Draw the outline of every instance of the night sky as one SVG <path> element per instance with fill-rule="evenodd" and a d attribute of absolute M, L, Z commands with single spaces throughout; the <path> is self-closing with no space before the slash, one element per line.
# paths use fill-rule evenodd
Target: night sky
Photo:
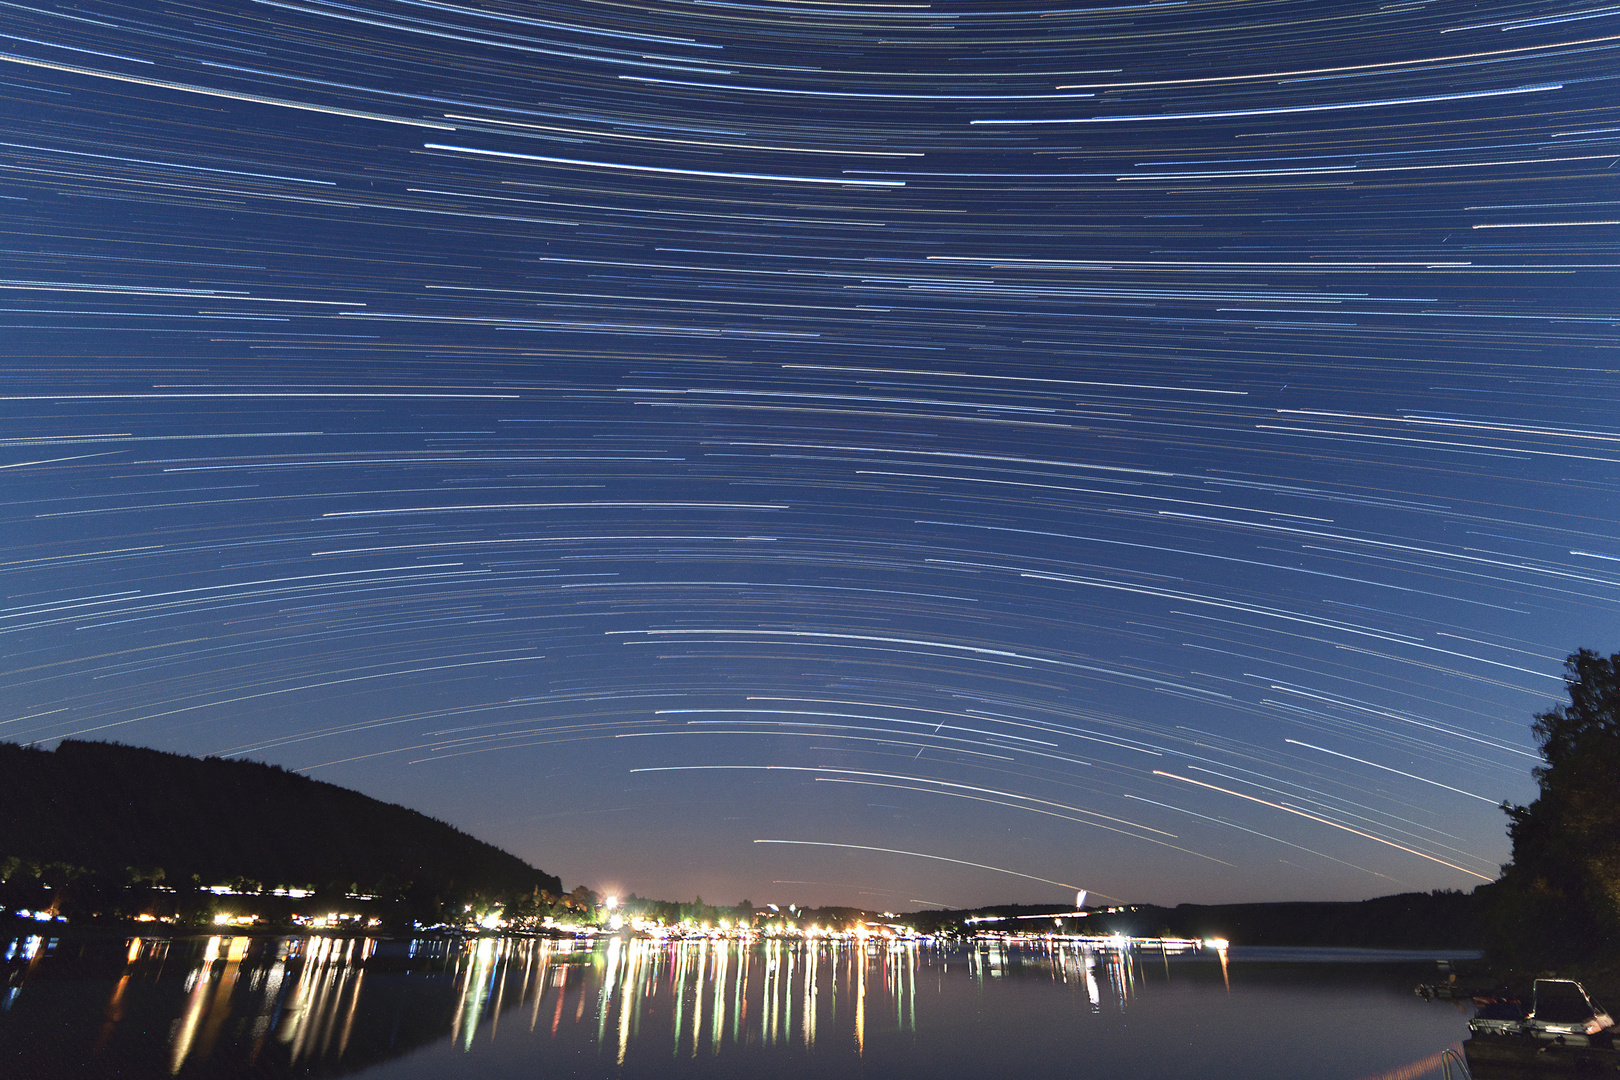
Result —
<path fill-rule="evenodd" d="M 1480 884 L 1509 856 L 1500 801 L 1533 798 L 1531 715 L 1562 697 L 1562 657 L 1577 648 L 1620 649 L 1620 337 L 1620 6 L 1569 2 L 1026 2 L 255 0 L 134 4 L 0 3 L 0 516 L 0 738 L 51 745 L 68 736 L 273 762 L 438 816 L 577 884 L 668 898 L 910 908 L 1000 901 L 1341 899 Z"/>

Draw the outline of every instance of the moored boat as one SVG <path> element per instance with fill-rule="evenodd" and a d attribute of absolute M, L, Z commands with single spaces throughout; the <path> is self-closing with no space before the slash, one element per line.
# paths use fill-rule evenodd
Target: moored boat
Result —
<path fill-rule="evenodd" d="M 1531 1007 L 1527 1012 L 1517 999 L 1500 998 L 1478 1001 L 1478 1012 L 1469 1022 L 1471 1037 L 1462 1045 L 1472 1074 L 1478 1080 L 1517 1080 L 1559 1073 L 1609 1073 L 1620 1071 L 1620 1052 L 1616 1052 L 1614 1020 L 1589 996 L 1580 982 L 1562 979 L 1537 979 Z"/>

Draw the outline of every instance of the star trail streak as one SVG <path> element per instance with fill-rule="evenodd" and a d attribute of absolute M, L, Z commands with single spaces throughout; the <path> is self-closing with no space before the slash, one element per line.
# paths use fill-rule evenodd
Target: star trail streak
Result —
<path fill-rule="evenodd" d="M 870 889 L 957 905 L 1094 895 L 1161 902 L 1348 898 L 1489 881 L 1509 852 L 1499 803 L 1532 797 L 1530 717 L 1561 697 L 1561 658 L 1578 647 L 1620 650 L 1620 116 L 1613 7 L 1496 0 L 1466 9 L 1353 0 L 1040 4 L 477 0 L 190 0 L 165 6 L 90 0 L 71 9 L 3 2 L 0 48 L 0 299 L 0 738 L 47 744 L 70 735 L 267 760 L 450 820 L 575 883 L 722 902 L 859 904 Z"/>

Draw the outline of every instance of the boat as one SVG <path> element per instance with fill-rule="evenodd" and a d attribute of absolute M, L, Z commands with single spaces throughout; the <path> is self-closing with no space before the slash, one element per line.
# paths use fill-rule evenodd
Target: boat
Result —
<path fill-rule="evenodd" d="M 1517 998 L 1501 997 L 1476 999 L 1477 1013 L 1469 1022 L 1470 1038 L 1462 1045 L 1471 1074 L 1478 1080 L 1530 1080 L 1551 1075 L 1620 1074 L 1620 1050 L 1616 1049 L 1614 1019 L 1595 1002 L 1578 981 L 1565 979 L 1536 979 L 1529 1010 Z"/>
<path fill-rule="evenodd" d="M 1414 988 L 1414 993 L 1426 1000 L 1474 999 L 1480 996 L 1481 991 L 1476 987 L 1465 984 L 1451 983 L 1420 984 Z"/>

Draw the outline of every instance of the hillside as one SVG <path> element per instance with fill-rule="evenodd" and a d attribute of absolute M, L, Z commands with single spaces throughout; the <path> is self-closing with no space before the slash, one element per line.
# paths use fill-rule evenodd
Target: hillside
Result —
<path fill-rule="evenodd" d="M 1374 947 L 1424 949 L 1455 948 L 1482 949 L 1485 937 L 1482 906 L 1472 893 L 1441 891 L 1390 895 L 1361 901 L 1331 902 L 1283 902 L 1219 905 L 1180 905 L 1174 909 L 1142 908 L 1138 918 L 1174 929 L 1177 934 L 1193 937 L 1221 936 L 1250 945 Z"/>
<path fill-rule="evenodd" d="M 1361 901 L 1325 902 L 1285 902 L 1209 905 L 1183 904 L 1173 908 L 1147 905 L 1092 910 L 1083 918 L 1065 919 L 1066 928 L 1083 933 L 1226 938 L 1244 945 L 1366 947 L 1421 949 L 1481 949 L 1486 935 L 1482 899 L 1474 894 L 1444 891 L 1390 895 Z M 1034 906 L 1009 905 L 965 911 L 927 911 L 908 917 L 922 930 L 961 924 L 972 916 L 996 916 L 1017 921 L 996 928 L 1045 928 L 1047 921 L 1033 916 L 1066 911 L 1062 905 Z"/>
<path fill-rule="evenodd" d="M 427 896 L 530 896 L 537 890 L 560 894 L 560 879 L 532 867 L 516 857 L 423 814 L 266 764 L 217 758 L 201 759 L 117 744 L 63 740 L 54 752 L 0 742 L 0 855 L 36 864 L 63 863 L 99 874 L 124 875 L 127 868 L 162 869 L 169 884 L 225 882 L 241 878 L 269 885 L 301 885 Z"/>

